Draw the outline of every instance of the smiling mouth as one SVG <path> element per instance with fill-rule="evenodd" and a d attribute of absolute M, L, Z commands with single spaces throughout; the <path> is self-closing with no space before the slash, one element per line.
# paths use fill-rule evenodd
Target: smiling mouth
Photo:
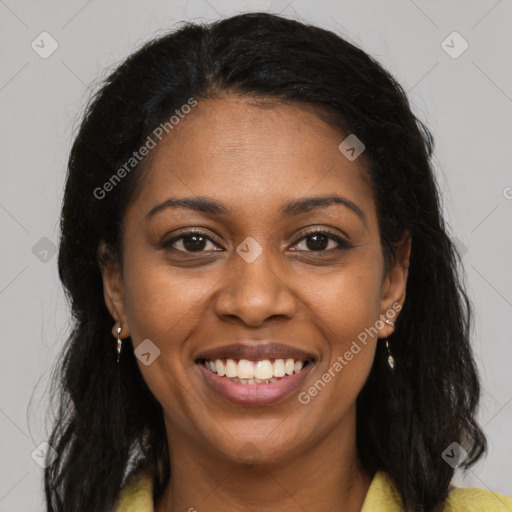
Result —
<path fill-rule="evenodd" d="M 290 358 L 284 359 L 265 359 L 261 360 L 233 359 L 215 359 L 214 360 L 200 359 L 196 362 L 205 367 L 208 371 L 233 382 L 248 385 L 253 385 L 274 383 L 287 378 L 302 371 L 305 367 L 314 362 L 312 358 L 304 360 Z"/>

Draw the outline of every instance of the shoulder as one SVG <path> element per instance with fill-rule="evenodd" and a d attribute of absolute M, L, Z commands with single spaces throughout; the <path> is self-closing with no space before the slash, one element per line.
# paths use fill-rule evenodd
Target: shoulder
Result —
<path fill-rule="evenodd" d="M 457 487 L 452 489 L 444 503 L 443 512 L 512 512 L 512 498 L 507 496 L 490 491 L 478 488 L 459 488 Z M 402 501 L 390 475 L 383 471 L 379 471 L 375 474 L 371 483 L 365 500 L 361 512 L 381 512 L 384 510 L 391 512 L 398 512 L 403 510 L 402 505 Z"/>
<path fill-rule="evenodd" d="M 512 498 L 507 496 L 483 489 L 470 487 L 468 488 L 456 488 L 452 489 L 446 501 L 445 512 L 478 512 L 482 511 L 489 512 L 508 512 L 512 511 Z"/>
<path fill-rule="evenodd" d="M 120 492 L 115 506 L 112 512 L 154 512 L 153 495 L 153 479 L 150 471 L 144 470 L 130 475 Z"/>

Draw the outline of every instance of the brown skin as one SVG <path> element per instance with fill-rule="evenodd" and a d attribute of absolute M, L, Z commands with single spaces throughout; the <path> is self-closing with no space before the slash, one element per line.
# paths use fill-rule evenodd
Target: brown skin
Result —
<path fill-rule="evenodd" d="M 157 512 L 185 510 L 214 511 L 360 511 L 372 477 L 358 468 L 355 444 L 356 399 L 369 373 L 379 338 L 390 336 L 394 327 L 384 324 L 377 334 L 307 405 L 300 404 L 297 394 L 271 406 L 240 406 L 223 399 L 205 383 L 193 358 L 201 350 L 243 340 L 272 340 L 313 352 L 317 360 L 300 391 L 306 391 L 348 350 L 358 334 L 374 324 L 396 304 L 404 303 L 410 247 L 408 238 L 398 249 L 397 263 L 385 274 L 374 198 L 361 158 L 351 162 L 337 149 L 344 136 L 303 105 L 291 104 L 262 108 L 236 96 L 224 96 L 214 100 L 203 100 L 154 148 L 148 176 L 124 216 L 123 273 L 113 264 L 102 267 L 105 301 L 114 319 L 122 323 L 122 339 L 130 335 L 134 348 L 149 338 L 162 352 L 148 367 L 137 361 L 148 386 L 163 408 L 169 447 L 172 478 L 162 498 L 154 505 Z M 233 214 L 225 218 L 186 209 L 164 209 L 146 222 L 146 213 L 169 197 L 209 196 L 233 209 Z M 334 194 L 348 198 L 364 212 L 365 222 L 346 206 L 334 205 L 285 219 L 277 213 L 283 203 L 299 198 Z M 183 233 L 187 228 L 198 228 L 211 238 L 199 248 L 210 257 L 191 251 L 190 238 L 174 241 L 173 248 L 159 249 L 159 244 Z M 330 238 L 325 249 L 319 249 L 304 230 L 327 230 L 350 241 L 352 248 L 337 250 L 338 243 Z M 235 250 L 248 235 L 258 241 L 264 251 L 253 263 L 247 263 Z M 245 464 L 240 457 L 250 446 L 255 452 L 256 463 Z"/>

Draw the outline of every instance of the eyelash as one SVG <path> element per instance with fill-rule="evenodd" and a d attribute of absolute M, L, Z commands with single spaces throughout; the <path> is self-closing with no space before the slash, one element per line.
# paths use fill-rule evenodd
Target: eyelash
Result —
<path fill-rule="evenodd" d="M 327 253 L 334 251 L 348 249 L 352 248 L 352 245 L 345 239 L 329 231 L 323 230 L 318 230 L 314 229 L 303 233 L 298 236 L 302 236 L 292 245 L 296 245 L 303 240 L 312 235 L 318 234 L 327 236 L 330 240 L 334 241 L 340 245 L 333 249 L 316 251 L 310 250 L 303 251 L 299 250 L 295 252 Z M 218 245 L 213 239 L 204 232 L 199 230 L 189 230 L 172 239 L 161 244 L 161 248 L 172 249 L 178 252 L 188 254 L 194 254 L 194 252 L 198 254 L 204 253 L 208 251 L 190 251 L 175 249 L 171 246 L 175 243 L 191 235 L 198 235 L 202 237 L 216 245 Z"/>

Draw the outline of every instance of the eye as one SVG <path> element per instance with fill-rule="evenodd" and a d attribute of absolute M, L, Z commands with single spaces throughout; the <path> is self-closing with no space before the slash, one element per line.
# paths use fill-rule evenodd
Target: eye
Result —
<path fill-rule="evenodd" d="M 179 252 L 183 252 L 187 253 L 194 252 L 198 253 L 205 252 L 209 250 L 220 250 L 207 234 L 201 231 L 187 231 L 172 239 L 163 243 L 162 248 L 170 248 Z M 209 249 L 205 250 L 208 246 L 210 243 L 212 247 Z"/>
<path fill-rule="evenodd" d="M 311 252 L 327 252 L 351 248 L 349 242 L 340 236 L 331 232 L 323 230 L 313 230 L 304 234 L 295 246 L 303 244 L 303 248 L 291 249 L 292 251 Z M 163 248 L 170 248 L 178 252 L 187 253 L 199 253 L 211 251 L 223 251 L 207 234 L 201 231 L 192 230 L 183 233 L 161 244 Z M 207 247 L 210 243 L 210 248 Z"/>
<path fill-rule="evenodd" d="M 295 251 L 318 252 L 329 252 L 333 250 L 338 250 L 347 249 L 353 247 L 344 238 L 328 231 L 317 230 L 307 232 L 300 240 L 298 245 L 302 244 L 305 249 L 291 249 Z M 301 241 L 305 240 L 305 242 Z"/>

